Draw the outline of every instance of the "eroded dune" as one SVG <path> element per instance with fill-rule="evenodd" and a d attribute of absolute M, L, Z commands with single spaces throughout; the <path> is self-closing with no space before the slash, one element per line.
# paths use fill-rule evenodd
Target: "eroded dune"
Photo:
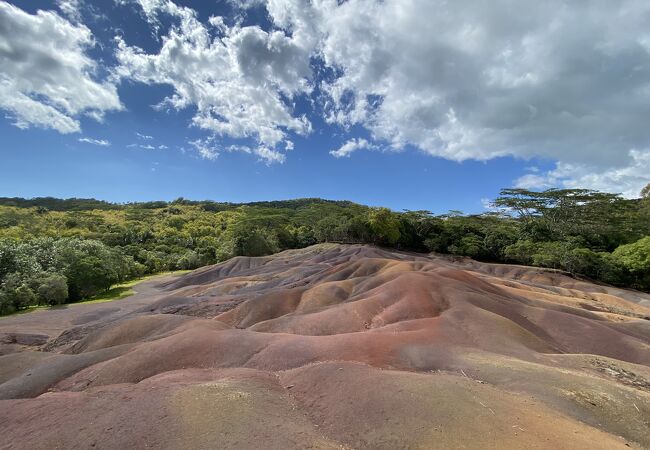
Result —
<path fill-rule="evenodd" d="M 393 252 L 367 246 L 321 245 L 262 258 L 239 258 L 142 287 L 135 297 L 106 304 L 82 305 L 0 319 L 0 448 L 13 448 L 525 448 L 650 448 L 650 295 L 603 286 L 555 272 L 528 267 L 484 264 L 469 260 Z"/>

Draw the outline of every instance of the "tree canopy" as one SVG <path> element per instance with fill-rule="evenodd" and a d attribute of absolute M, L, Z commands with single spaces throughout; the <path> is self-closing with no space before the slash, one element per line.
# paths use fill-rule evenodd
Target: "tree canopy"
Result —
<path fill-rule="evenodd" d="M 369 243 L 413 251 L 430 251 L 470 257 L 484 261 L 526 264 L 560 269 L 618 285 L 650 290 L 647 261 L 650 230 L 650 208 L 646 199 L 626 200 L 615 194 L 579 189 L 553 189 L 539 192 L 521 189 L 504 189 L 493 203 L 499 210 L 479 215 L 467 215 L 454 211 L 437 217 L 426 210 L 397 212 L 384 208 L 372 208 L 350 202 L 309 199 L 238 204 L 178 199 L 171 202 L 155 202 L 116 204 L 89 199 L 36 199 L 0 198 L 0 314 L 35 305 L 50 305 L 84 299 L 110 288 L 113 284 L 146 274 L 178 269 L 191 269 L 225 260 L 236 255 L 260 256 L 291 248 L 299 248 L 322 242 Z"/>

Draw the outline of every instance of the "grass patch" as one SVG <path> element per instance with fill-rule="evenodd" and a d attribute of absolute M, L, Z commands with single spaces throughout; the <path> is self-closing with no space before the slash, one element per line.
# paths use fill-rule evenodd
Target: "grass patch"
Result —
<path fill-rule="evenodd" d="M 164 272 L 138 278 L 113 286 L 107 291 L 96 295 L 88 299 L 73 303 L 69 303 L 69 305 L 74 305 L 94 303 L 100 303 L 113 301 L 123 299 L 132 295 L 136 292 L 131 288 L 137 284 L 158 277 L 173 275 L 181 275 L 190 272 L 190 270 L 177 270 L 179 271 Z"/>
<path fill-rule="evenodd" d="M 107 291 L 100 294 L 94 296 L 88 299 L 77 302 L 67 304 L 70 305 L 74 305 L 87 304 L 108 302 L 122 299 L 130 296 L 136 293 L 129 286 L 118 285 L 111 288 Z"/>
<path fill-rule="evenodd" d="M 12 313 L 0 316 L 0 318 L 29 313 L 40 310 L 46 310 L 78 305 L 109 302 L 123 299 L 137 293 L 131 288 L 139 283 L 158 277 L 173 275 L 178 276 L 191 272 L 191 270 L 178 270 L 153 274 L 138 278 L 113 286 L 105 292 L 96 295 L 88 299 L 76 302 L 52 306 L 45 305 L 37 306 L 31 306 L 27 308 L 16 311 Z"/>
<path fill-rule="evenodd" d="M 38 306 L 30 306 L 24 309 L 20 309 L 20 310 L 12 312 L 8 314 L 0 315 L 0 319 L 14 315 L 20 315 L 40 310 L 50 309 L 54 307 L 46 305 L 45 305 L 42 305 Z"/>

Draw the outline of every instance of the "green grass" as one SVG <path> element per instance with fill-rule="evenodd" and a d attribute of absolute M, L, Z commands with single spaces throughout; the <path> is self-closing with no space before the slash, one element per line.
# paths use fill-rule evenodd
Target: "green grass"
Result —
<path fill-rule="evenodd" d="M 165 272 L 149 275 L 131 280 L 117 285 L 112 286 L 109 290 L 82 301 L 53 306 L 42 305 L 44 306 L 32 306 L 1 317 L 0 318 L 15 315 L 24 314 L 40 310 L 53 309 L 70 306 L 88 304 L 109 302 L 126 298 L 136 293 L 132 287 L 142 282 L 158 277 L 171 275 L 178 276 L 189 272 L 192 270 L 180 270 L 176 271 Z"/>
<path fill-rule="evenodd" d="M 131 288 L 137 284 L 158 277 L 170 275 L 181 275 L 190 272 L 190 270 L 177 270 L 179 271 L 163 272 L 134 279 L 127 282 L 112 286 L 108 291 L 96 295 L 86 300 L 68 304 L 71 305 L 75 305 L 95 303 L 103 303 L 123 299 L 132 295 L 136 292 Z"/>
<path fill-rule="evenodd" d="M 0 319 L 11 316 L 16 315 L 20 315 L 40 310 L 50 309 L 54 307 L 51 306 L 44 305 L 40 306 L 30 306 L 24 309 L 22 309 L 6 314 L 0 316 Z"/>

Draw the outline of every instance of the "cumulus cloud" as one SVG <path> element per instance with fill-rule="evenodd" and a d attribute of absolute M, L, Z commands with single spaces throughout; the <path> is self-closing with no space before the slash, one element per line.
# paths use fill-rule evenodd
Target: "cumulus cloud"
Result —
<path fill-rule="evenodd" d="M 72 23 L 54 12 L 38 11 L 34 16 L 6 2 L 0 2 L 0 109 L 4 110 L 19 128 L 36 127 L 54 129 L 61 133 L 80 132 L 79 117 L 85 115 L 100 121 L 105 112 L 122 109 L 115 85 L 109 82 L 96 80 L 95 73 L 97 65 L 85 52 L 94 45 L 92 34 L 84 25 Z"/>
<path fill-rule="evenodd" d="M 99 146 L 109 146 L 111 145 L 109 141 L 101 139 L 96 139 L 84 137 L 78 139 L 78 142 L 86 143 Z"/>
<path fill-rule="evenodd" d="M 204 26 L 193 11 L 166 0 L 138 0 L 143 12 L 152 24 L 158 24 L 161 13 L 173 16 L 180 22 L 165 35 L 160 53 L 149 55 L 120 41 L 121 76 L 149 83 L 172 84 L 176 93 L 163 103 L 176 108 L 197 107 L 193 124 L 222 136 L 258 139 L 260 149 L 277 150 L 278 143 L 290 142 L 290 133 L 308 133 L 312 127 L 306 118 L 294 115 L 291 101 L 301 95 L 316 95 L 323 119 L 348 131 L 357 125 L 368 130 L 373 140 L 352 139 L 330 154 L 336 157 L 348 156 L 357 149 L 378 146 L 399 151 L 408 146 L 451 160 L 487 160 L 498 157 L 537 158 L 559 161 L 557 171 L 547 174 L 528 173 L 518 184 L 549 186 L 556 184 L 586 183 L 590 187 L 617 188 L 621 173 L 650 173 L 650 166 L 631 149 L 650 147 L 650 130 L 644 122 L 650 111 L 650 34 L 645 30 L 650 4 L 638 0 L 570 2 L 551 0 L 547 2 L 496 0 L 489 4 L 476 0 L 449 2 L 442 0 L 349 0 L 345 2 L 323 0 L 307 3 L 301 0 L 230 0 L 243 8 L 264 5 L 274 26 L 268 31 L 255 26 L 227 25 L 223 18 L 212 16 Z M 650 175 L 635 176 L 618 190 L 631 192 Z"/>
<path fill-rule="evenodd" d="M 617 188 L 621 173 L 646 173 L 619 190 L 627 192 L 650 178 L 650 165 L 630 150 L 650 147 L 650 129 L 645 122 L 650 112 L 650 33 L 647 29 L 650 3 L 638 0 L 569 2 L 554 0 L 544 2 L 499 0 L 488 3 L 476 0 L 450 2 L 443 0 L 385 0 L 314 1 L 307 5 L 300 0 L 268 0 L 265 5 L 276 27 L 292 32 L 293 39 L 314 50 L 314 57 L 333 74 L 321 82 L 325 119 L 346 129 L 360 125 L 368 130 L 375 141 L 382 141 L 398 152 L 409 144 L 431 155 L 458 161 L 469 159 L 486 160 L 507 155 L 522 158 L 537 157 L 560 161 L 559 169 L 570 167 L 581 172 L 574 177 L 569 175 L 565 182 L 586 183 L 590 187 Z"/>
<path fill-rule="evenodd" d="M 190 145 L 195 148 L 201 158 L 208 160 L 216 160 L 219 155 L 218 151 L 213 144 L 211 139 L 197 139 L 189 142 Z"/>
<path fill-rule="evenodd" d="M 494 2 L 425 0 L 397 1 L 351 0 L 347 2 L 314 2 L 311 12 L 297 0 L 275 0 L 269 3 L 269 12 L 280 22 L 298 23 L 320 35 L 322 57 L 327 65 L 338 68 L 341 74 L 326 85 L 330 98 L 329 120 L 344 124 L 360 124 L 372 131 L 375 138 L 389 141 L 397 150 L 409 143 L 430 154 L 455 160 L 488 159 L 503 155 L 540 156 L 577 162 L 589 159 L 604 165 L 628 160 L 627 151 L 650 137 L 644 123 L 650 108 L 648 49 L 640 41 L 647 35 L 645 18 L 650 12 L 650 4 L 633 0 L 618 2 L 589 1 L 568 3 L 560 0 L 544 2 L 498 0 Z"/>
<path fill-rule="evenodd" d="M 255 140 L 259 144 L 251 152 L 267 160 L 284 161 L 278 154 L 278 145 L 289 140 L 288 133 L 308 134 L 312 127 L 305 116 L 293 114 L 293 101 L 297 96 L 309 93 L 312 89 L 309 81 L 311 74 L 309 59 L 312 49 L 304 47 L 293 37 L 282 31 L 265 31 L 256 26 L 241 27 L 237 25 L 228 28 L 218 17 L 211 17 L 208 26 L 200 22 L 194 10 L 163 0 L 139 0 L 139 4 L 150 23 L 159 23 L 159 16 L 171 16 L 175 23 L 163 38 L 160 52 L 148 54 L 118 38 L 117 58 L 120 64 L 116 71 L 118 77 L 149 84 L 166 84 L 173 87 L 175 93 L 162 101 L 159 107 L 181 109 L 192 107 L 196 109 L 192 124 L 217 136 Z M 194 145 L 205 158 L 214 159 L 218 153 L 203 146 Z"/>
<path fill-rule="evenodd" d="M 342 145 L 339 149 L 330 151 L 330 154 L 337 158 L 345 157 L 349 157 L 351 153 L 361 149 L 375 149 L 378 147 L 376 145 L 372 144 L 365 139 L 360 138 L 358 139 L 353 139 L 349 140 Z"/>
<path fill-rule="evenodd" d="M 488 160 L 502 156 L 558 162 L 554 171 L 527 173 L 516 182 L 522 186 L 582 186 L 631 193 L 650 180 L 650 127 L 645 123 L 650 112 L 650 32 L 647 28 L 650 3 L 640 0 L 522 1 L 370 0 L 229 0 L 242 8 L 265 6 L 271 25 L 262 27 L 243 20 L 213 16 L 202 21 L 194 10 L 167 0 L 115 0 L 136 6 L 160 40 L 160 49 L 146 51 L 130 44 L 127 38 L 115 38 L 117 65 L 111 82 L 93 79 L 95 64 L 84 52 L 93 44 L 90 30 L 48 11 L 30 15 L 4 2 L 0 3 L 0 65 L 0 105 L 20 127 L 39 126 L 66 132 L 79 131 L 79 116 L 98 116 L 121 107 L 114 84 L 119 80 L 171 86 L 174 92 L 157 107 L 192 110 L 191 124 L 208 132 L 192 146 L 204 157 L 212 160 L 222 151 L 240 151 L 255 155 L 267 163 L 283 162 L 296 134 L 309 135 L 313 126 L 298 103 L 312 106 L 308 112 L 345 132 L 363 129 L 368 139 L 353 138 L 330 154 L 340 158 L 360 149 L 404 150 L 407 146 L 447 160 Z M 73 18 L 76 0 L 58 0 L 59 9 Z M 219 137 L 233 138 L 238 145 L 227 147 L 217 145 Z M 20 55 L 28 55 L 26 64 L 18 61 Z"/>
<path fill-rule="evenodd" d="M 83 0 L 57 0 L 57 5 L 60 11 L 67 17 L 71 20 L 77 22 L 81 21 L 81 8 L 83 4 Z"/>
<path fill-rule="evenodd" d="M 247 146 L 241 145 L 231 145 L 226 148 L 226 150 L 231 151 L 237 151 L 255 155 L 259 158 L 259 160 L 269 165 L 275 163 L 282 163 L 286 160 L 286 155 L 277 150 L 272 149 L 268 147 L 261 145 L 254 147 Z"/>
<path fill-rule="evenodd" d="M 516 181 L 517 187 L 529 189 L 546 189 L 558 186 L 569 188 L 588 188 L 603 191 L 620 193 L 629 198 L 637 198 L 641 190 L 650 180 L 650 150 L 643 151 L 631 150 L 629 153 L 630 163 L 626 165 L 601 169 L 586 163 L 582 164 L 558 162 L 555 169 L 542 174 L 528 174 L 521 177 Z"/>
<path fill-rule="evenodd" d="M 152 140 L 154 139 L 153 136 L 139 133 L 140 132 L 136 132 L 136 136 L 141 139 L 146 140 Z"/>

